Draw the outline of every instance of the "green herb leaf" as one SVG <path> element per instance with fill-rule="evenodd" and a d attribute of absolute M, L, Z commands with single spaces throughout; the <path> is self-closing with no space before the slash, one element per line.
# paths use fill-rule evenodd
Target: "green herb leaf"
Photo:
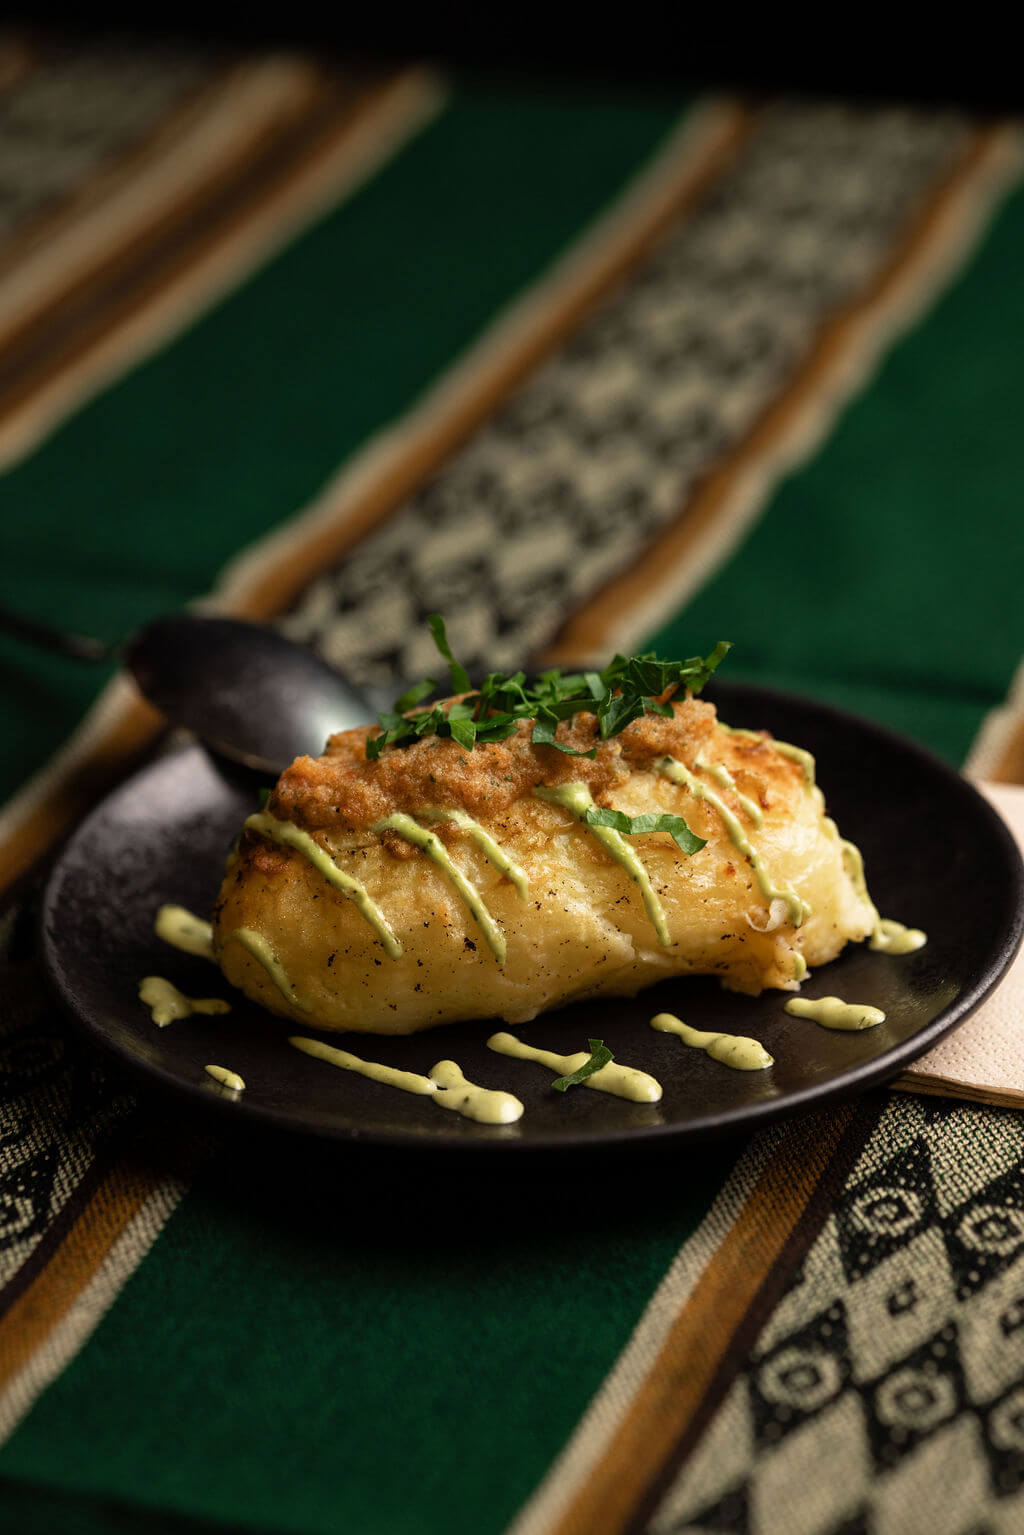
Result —
<path fill-rule="evenodd" d="M 476 723 L 476 740 L 478 744 L 486 744 L 503 740 L 516 733 L 518 723 L 516 717 L 509 714 L 498 714 Z"/>
<path fill-rule="evenodd" d="M 606 739 L 612 735 L 620 733 L 629 724 L 642 715 L 644 711 L 644 697 L 624 693 L 608 693 L 597 709 L 601 739 Z"/>
<path fill-rule="evenodd" d="M 557 1078 L 551 1085 L 556 1091 L 565 1092 L 569 1087 L 580 1084 L 614 1060 L 613 1053 L 601 1040 L 592 1038 L 587 1040 L 591 1053 L 590 1058 L 570 1074 Z"/>
<path fill-rule="evenodd" d="M 468 750 L 472 750 L 477 738 L 477 728 L 475 723 L 471 720 L 457 718 L 453 719 L 449 716 L 450 735 L 463 747 Z"/>
<path fill-rule="evenodd" d="M 434 679 L 427 678 L 411 687 L 396 700 L 393 706 L 395 714 L 403 714 L 435 690 L 438 684 Z"/>
<path fill-rule="evenodd" d="M 604 670 L 565 674 L 557 670 L 546 670 L 530 687 L 522 670 L 509 675 L 498 672 L 488 674 L 474 693 L 467 670 L 453 658 L 442 616 L 433 613 L 427 620 L 439 652 L 450 665 L 453 691 L 467 695 L 460 703 L 409 712 L 438 686 L 431 678 L 412 686 L 396 703 L 393 712 L 378 715 L 381 732 L 367 741 L 366 757 L 375 761 L 387 747 L 406 747 L 427 735 L 453 738 L 465 749 L 506 739 L 515 733 L 521 721 L 533 721 L 531 738 L 534 744 L 551 746 L 567 755 L 594 759 L 597 747 L 584 751 L 557 741 L 557 725 L 584 712 L 595 717 L 600 739 L 607 740 L 647 713 L 671 718 L 673 710 L 668 700 L 680 689 L 698 693 L 731 647 L 722 640 L 708 656 L 679 661 L 664 661 L 651 652 L 629 657 L 617 654 Z"/>
<path fill-rule="evenodd" d="M 422 712 L 406 722 L 411 729 L 412 734 L 418 737 L 431 734 L 445 734 L 444 728 L 447 717 L 443 707 L 439 704 L 431 710 Z"/>
<path fill-rule="evenodd" d="M 606 827 L 628 835 L 658 832 L 667 832 L 683 852 L 691 855 L 699 851 L 706 845 L 706 841 L 692 832 L 682 817 L 666 812 L 644 814 L 632 817 L 621 811 L 596 807 L 585 811 L 584 820 L 590 825 Z"/>
<path fill-rule="evenodd" d="M 468 673 L 454 658 L 447 637 L 444 619 L 438 614 L 431 614 L 427 620 L 436 646 L 442 656 L 450 664 L 453 691 L 457 693 L 469 692 L 472 686 Z"/>
<path fill-rule="evenodd" d="M 531 739 L 534 744 L 549 745 L 567 755 L 592 759 L 596 757 L 596 747 L 586 751 L 579 750 L 557 740 L 556 733 L 559 720 L 557 715 L 546 707 L 542 706 L 537 713 Z"/>
<path fill-rule="evenodd" d="M 265 809 L 271 797 L 273 790 L 269 787 L 261 787 L 258 791 L 258 800 L 261 810 Z"/>

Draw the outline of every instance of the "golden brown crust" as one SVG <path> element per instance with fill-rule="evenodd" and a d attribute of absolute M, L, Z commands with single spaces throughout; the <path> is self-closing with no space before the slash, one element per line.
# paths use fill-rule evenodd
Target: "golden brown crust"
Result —
<path fill-rule="evenodd" d="M 600 741 L 595 714 L 583 712 L 559 728 L 559 740 L 581 751 L 597 748 L 596 758 L 576 757 L 530 741 L 532 721 L 524 721 L 508 740 L 465 749 L 451 738 L 426 737 L 405 748 L 387 748 L 377 760 L 367 760 L 364 748 L 377 727 L 363 727 L 332 736 L 323 758 L 300 757 L 281 777 L 269 807 L 272 813 L 307 830 L 363 831 L 393 812 L 410 813 L 426 805 L 465 811 L 472 816 L 499 816 L 538 786 L 576 781 L 586 783 L 597 804 L 604 804 L 632 773 L 645 770 L 656 757 L 669 755 L 689 766 L 713 738 L 715 706 L 694 698 L 674 704 L 672 718 L 647 714 L 607 741 Z M 750 778 L 749 793 L 764 793 L 766 776 L 794 789 L 803 782 L 799 767 L 772 752 L 767 734 L 761 740 L 729 736 L 716 741 L 716 754 L 731 759 L 734 773 Z"/>
<path fill-rule="evenodd" d="M 823 796 L 769 736 L 717 729 L 711 705 L 687 699 L 668 717 L 648 716 L 599 746 L 594 760 L 531 745 L 528 722 L 504 744 L 467 751 L 453 741 L 433 738 L 365 760 L 366 729 L 336 736 L 323 759 L 300 759 L 283 775 L 270 805 L 271 814 L 308 832 L 341 873 L 358 881 L 392 929 L 400 951 L 390 956 L 369 920 L 302 853 L 249 830 L 225 879 L 213 920 L 215 952 L 229 980 L 274 1012 L 325 1028 L 403 1034 L 453 1019 L 498 1016 L 517 1023 L 575 996 L 629 994 L 668 975 L 713 974 L 738 991 L 796 987 L 803 966 L 829 962 L 848 940 L 867 936 L 873 917 L 844 870 L 841 842 L 823 815 Z M 588 827 L 533 792 L 541 785 L 583 781 L 600 802 L 634 816 L 652 811 L 682 815 L 706 846 L 689 858 L 665 832 L 629 838 L 662 908 L 667 937 L 660 940 L 638 887 Z M 372 826 L 396 811 L 427 819 L 507 943 L 507 963 L 495 957 L 469 907 L 441 869 L 408 840 Z M 463 827 L 436 820 L 437 809 L 465 810 L 518 863 L 530 885 L 522 895 Z M 239 928 L 254 929 L 268 940 L 301 999 L 289 1004 L 265 969 L 233 937 Z M 750 849 L 737 844 L 727 816 L 754 844 L 775 885 L 805 900 L 808 914 L 802 924 L 759 885 Z M 654 767 L 664 755 L 683 763 L 708 792 L 698 795 Z M 594 744 L 594 716 L 582 716 L 565 734 L 579 750 Z M 712 773 L 725 767 L 736 787 Z"/>

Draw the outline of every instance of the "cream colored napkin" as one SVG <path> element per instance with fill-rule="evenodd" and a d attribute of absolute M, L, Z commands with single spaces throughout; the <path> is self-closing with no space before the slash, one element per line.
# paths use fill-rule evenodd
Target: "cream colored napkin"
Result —
<path fill-rule="evenodd" d="M 975 1013 L 891 1085 L 898 1089 L 967 1099 L 999 1105 L 1024 1107 L 1024 950 L 1023 946 L 1000 983 Z M 1024 786 L 988 783 L 977 786 L 1002 816 L 1024 851 Z"/>

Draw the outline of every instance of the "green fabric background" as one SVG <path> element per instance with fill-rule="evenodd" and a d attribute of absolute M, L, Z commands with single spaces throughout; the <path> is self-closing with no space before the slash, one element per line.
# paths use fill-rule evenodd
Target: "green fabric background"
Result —
<path fill-rule="evenodd" d="M 1000 704 L 1024 652 L 1024 438 L 1019 419 L 1024 390 L 1024 194 L 1019 192 L 1007 202 L 971 267 L 891 354 L 812 460 L 787 478 L 741 548 L 653 642 L 666 654 L 689 654 L 720 636 L 735 641 L 726 674 L 815 696 L 867 715 L 929 745 L 955 763 L 962 762 L 986 710 Z"/>
<path fill-rule="evenodd" d="M 553 97 L 467 86 L 455 90 L 447 109 L 364 186 L 165 349 L 144 362 L 68 420 L 38 451 L 2 478 L 0 600 L 33 617 L 115 641 L 141 623 L 207 591 L 228 558 L 309 504 L 332 473 L 375 433 L 400 416 L 511 301 L 537 278 L 608 204 L 651 155 L 685 108 L 680 98 Z M 0 802 L 66 738 L 109 673 L 41 654 L 0 636 Z"/>
<path fill-rule="evenodd" d="M 203 1175 L 97 1332 L 0 1453 L 0 1476 L 113 1499 L 125 1506 L 239 1521 L 255 1529 L 333 1535 L 340 1530 L 397 1535 L 485 1535 L 502 1529 L 545 1471 L 603 1379 L 675 1253 L 704 1213 L 737 1151 L 735 1146 L 650 1158 L 559 1160 L 558 1165 L 502 1166 L 500 1158 L 456 1165 L 445 1157 L 381 1165 L 283 1138 L 263 1145 L 232 1141 Z"/>

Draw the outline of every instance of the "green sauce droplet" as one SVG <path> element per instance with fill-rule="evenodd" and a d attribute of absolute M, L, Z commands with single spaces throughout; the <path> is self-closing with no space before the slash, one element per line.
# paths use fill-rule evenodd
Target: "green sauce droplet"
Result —
<path fill-rule="evenodd" d="M 167 904 L 159 908 L 154 925 L 154 931 L 161 940 L 182 951 L 214 961 L 211 924 L 181 906 Z"/>
<path fill-rule="evenodd" d="M 153 1021 L 159 1027 L 165 1027 L 170 1023 L 196 1014 L 215 1015 L 230 1012 L 230 1004 L 225 1000 L 217 998 L 193 998 L 186 995 L 167 979 L 157 976 L 146 976 L 140 984 L 138 994 L 141 1001 L 150 1008 Z"/>
<path fill-rule="evenodd" d="M 668 1013 L 659 1013 L 650 1019 L 650 1026 L 660 1032 L 671 1033 L 680 1038 L 687 1046 L 701 1050 L 711 1058 L 733 1069 L 747 1071 L 764 1070 L 774 1065 L 774 1059 L 756 1039 L 728 1034 L 700 1031 L 688 1026 L 676 1016 Z"/>
<path fill-rule="evenodd" d="M 635 1102 L 658 1102 L 662 1096 L 662 1085 L 649 1074 L 612 1061 L 584 1079 L 579 1085 L 585 1088 L 603 1092 Z M 498 1032 L 487 1040 L 488 1047 L 498 1053 L 514 1058 L 533 1062 L 546 1067 L 558 1076 L 567 1075 L 577 1070 L 591 1058 L 586 1051 L 563 1055 L 529 1045 L 507 1032 Z"/>
<path fill-rule="evenodd" d="M 849 1003 L 832 996 L 818 999 L 793 998 L 785 1004 L 784 1011 L 792 1016 L 810 1019 L 826 1028 L 841 1031 L 859 1031 L 877 1026 L 885 1020 L 885 1012 L 869 1004 Z"/>

